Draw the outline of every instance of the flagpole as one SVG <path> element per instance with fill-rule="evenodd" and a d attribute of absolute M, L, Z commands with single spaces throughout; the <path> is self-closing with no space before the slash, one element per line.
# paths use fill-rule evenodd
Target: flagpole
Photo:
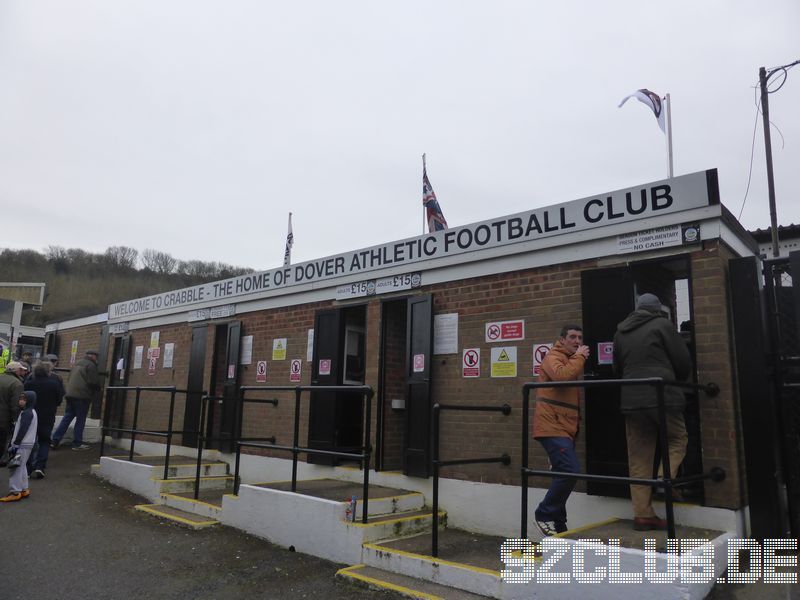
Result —
<path fill-rule="evenodd" d="M 426 231 L 425 232 L 426 224 L 426 217 L 427 209 L 423 203 L 423 210 L 422 231 L 422 235 L 425 235 Z M 426 172 L 426 155 L 424 152 L 422 156 L 423 166 L 423 177 Z"/>
<path fill-rule="evenodd" d="M 668 174 L 669 178 L 673 178 L 674 171 L 673 170 L 673 158 L 672 135 L 671 105 L 670 95 L 668 92 L 665 97 L 666 111 L 667 139 L 668 165 Z"/>

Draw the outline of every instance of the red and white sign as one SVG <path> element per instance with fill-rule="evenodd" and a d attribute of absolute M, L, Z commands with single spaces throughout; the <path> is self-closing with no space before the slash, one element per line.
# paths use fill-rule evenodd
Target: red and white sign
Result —
<path fill-rule="evenodd" d="M 267 361 L 258 361 L 256 371 L 256 381 L 260 383 L 265 383 L 267 380 Z"/>
<path fill-rule="evenodd" d="M 473 378 L 480 377 L 480 348 L 468 348 L 463 350 L 462 357 L 462 377 L 467 378 Z"/>
<path fill-rule="evenodd" d="M 157 357 L 150 357 L 148 363 L 148 375 L 154 375 L 156 371 Z"/>
<path fill-rule="evenodd" d="M 597 346 L 598 364 L 613 364 L 613 342 L 599 342 Z"/>
<path fill-rule="evenodd" d="M 536 377 L 540 374 L 541 370 L 541 365 L 542 361 L 551 348 L 553 344 L 535 344 L 533 347 L 533 373 Z"/>
<path fill-rule="evenodd" d="M 292 359 L 290 369 L 290 382 L 301 382 L 301 375 L 302 363 L 301 359 Z"/>
<path fill-rule="evenodd" d="M 331 375 L 331 359 L 319 359 L 319 370 L 318 375 Z"/>
<path fill-rule="evenodd" d="M 424 372 L 425 368 L 425 354 L 416 354 L 413 358 L 413 372 L 417 373 Z"/>
<path fill-rule="evenodd" d="M 236 375 L 236 369 L 235 365 L 229 363 L 228 368 L 227 375 L 227 379 L 234 379 Z"/>
<path fill-rule="evenodd" d="M 524 320 L 513 320 L 515 321 L 493 322 L 487 322 L 485 328 L 485 340 L 487 343 L 519 340 L 523 340 L 525 336 L 524 329 Z"/>

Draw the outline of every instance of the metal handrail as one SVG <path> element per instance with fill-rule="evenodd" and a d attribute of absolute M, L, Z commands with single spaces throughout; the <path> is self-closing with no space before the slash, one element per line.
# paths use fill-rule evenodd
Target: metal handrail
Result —
<path fill-rule="evenodd" d="M 359 461 L 363 472 L 362 524 L 368 523 L 369 481 L 370 458 L 372 454 L 371 437 L 371 406 L 374 393 L 371 386 L 242 386 L 240 396 L 238 432 L 241 428 L 241 413 L 244 395 L 248 391 L 270 391 L 277 392 L 295 391 L 295 404 L 293 430 L 293 442 L 292 446 L 262 443 L 236 440 L 236 462 L 234 484 L 237 495 L 240 481 L 239 473 L 241 448 L 246 447 L 292 452 L 292 469 L 291 492 L 297 492 L 297 466 L 299 454 L 329 456 Z M 360 393 L 363 397 L 364 409 L 364 444 L 360 447 L 361 453 L 352 453 L 318 449 L 299 446 L 299 428 L 302 392 L 325 391 Z"/>
<path fill-rule="evenodd" d="M 707 479 L 722 481 L 725 477 L 725 471 L 720 468 L 713 468 L 707 473 L 673 479 L 671 475 L 664 397 L 664 388 L 668 386 L 697 391 L 702 390 L 710 397 L 718 396 L 720 389 L 714 382 L 705 385 L 654 378 L 625 379 L 530 382 L 523 385 L 522 452 L 521 483 L 521 538 L 527 539 L 528 501 L 528 481 L 530 476 L 559 477 L 571 479 L 630 485 L 646 485 L 664 489 L 666 516 L 668 531 L 668 538 L 676 538 L 672 489 L 697 481 Z M 528 468 L 530 413 L 530 390 L 539 388 L 576 387 L 590 388 L 595 387 L 617 387 L 650 385 L 656 388 L 663 474 L 661 478 L 650 479 L 565 472 L 532 469 Z"/>
<path fill-rule="evenodd" d="M 177 431 L 173 430 L 175 400 L 176 394 L 190 394 L 189 390 L 178 389 L 174 386 L 107 386 L 106 391 L 106 411 L 110 407 L 112 391 L 129 391 L 136 390 L 133 421 L 132 427 L 128 429 L 108 427 L 102 418 L 100 453 L 101 457 L 104 452 L 106 432 L 130 433 L 129 461 L 133 463 L 135 443 L 137 434 L 152 435 L 166 438 L 166 447 L 163 479 L 167 480 L 169 476 L 169 468 L 172 439 L 173 435 L 187 433 L 187 431 Z M 167 430 L 161 431 L 141 430 L 137 428 L 139 408 L 142 391 L 166 393 L 170 393 L 170 403 Z"/>
<path fill-rule="evenodd" d="M 439 472 L 442 467 L 457 465 L 495 463 L 501 463 L 507 466 L 511 463 L 510 454 L 505 453 L 498 457 L 465 458 L 443 461 L 439 459 L 440 418 L 442 410 L 490 412 L 500 412 L 507 417 L 511 412 L 511 405 L 505 404 L 500 406 L 486 405 L 446 405 L 437 403 L 432 406 L 433 418 L 433 457 L 432 462 L 433 468 L 432 497 L 432 530 L 431 553 L 432 557 L 438 557 L 439 493 Z"/>

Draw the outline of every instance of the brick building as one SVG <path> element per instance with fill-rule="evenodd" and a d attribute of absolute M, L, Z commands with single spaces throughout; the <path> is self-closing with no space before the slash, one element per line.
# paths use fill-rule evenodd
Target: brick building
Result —
<path fill-rule="evenodd" d="M 430 476 L 431 404 L 510 404 L 511 414 L 456 412 L 443 414 L 440 452 L 443 459 L 509 453 L 511 466 L 493 464 L 452 467 L 442 472 L 445 478 L 477 483 L 487 492 L 519 484 L 522 383 L 534 380 L 535 363 L 564 323 L 581 323 L 592 354 L 586 372 L 594 378 L 612 378 L 604 348 L 641 293 L 656 292 L 678 328 L 683 323 L 696 368 L 695 382 L 719 384 L 720 396 L 690 398 L 687 421 L 691 439 L 684 472 L 695 473 L 722 466 L 728 475 L 723 482 L 700 484 L 689 490 L 688 500 L 698 506 L 727 511 L 727 529 L 742 527 L 746 496 L 727 273 L 729 258 L 758 255 L 758 245 L 720 203 L 715 169 L 599 195 L 334 256 L 115 304 L 93 322 L 62 323 L 48 328 L 64 366 L 77 341 L 77 351 L 106 344 L 105 365 L 114 384 L 136 386 L 173 386 L 189 392 L 175 403 L 174 428 L 186 432 L 175 443 L 189 448 L 196 445 L 198 430 L 218 439 L 209 445 L 226 450 L 225 439 L 235 430 L 235 399 L 237 386 L 369 384 L 376 392 L 370 423 L 377 471 L 401 472 L 410 486 Z M 627 475 L 624 424 L 616 390 L 592 390 L 585 393 L 578 447 L 584 471 L 602 474 Z M 301 446 L 338 450 L 360 446 L 365 416 L 360 398 L 352 394 L 320 392 L 304 397 L 300 418 Z M 278 405 L 246 405 L 241 426 L 243 437 L 276 436 L 277 444 L 291 445 L 294 419 L 293 395 L 284 393 Z M 627 510 L 597 508 L 627 494 L 626 487 L 580 483 L 574 524 L 593 520 L 592 513 Z M 152 394 L 141 400 L 138 428 L 165 430 L 170 403 Z M 112 422 L 130 424 L 133 406 L 130 396 L 115 407 Z M 199 423 L 202 392 L 228 399 L 214 404 L 204 424 Z M 537 444 L 530 444 L 530 465 L 547 469 L 547 457 Z M 547 487 L 546 480 L 533 480 L 534 486 Z M 270 478 L 266 462 L 261 480 Z"/>

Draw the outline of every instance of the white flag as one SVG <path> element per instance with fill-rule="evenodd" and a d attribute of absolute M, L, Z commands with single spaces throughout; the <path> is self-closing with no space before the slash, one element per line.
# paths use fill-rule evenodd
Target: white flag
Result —
<path fill-rule="evenodd" d="M 288 231 L 286 241 L 285 253 L 284 260 L 284 266 L 287 266 L 291 264 L 291 251 L 293 244 L 292 222 L 291 221 L 292 214 L 290 211 L 288 222 Z"/>
<path fill-rule="evenodd" d="M 619 105 L 621 108 L 629 98 L 635 98 L 649 107 L 653 112 L 663 133 L 666 133 L 665 126 L 665 120 L 663 103 L 661 97 L 653 92 L 646 89 L 640 89 L 635 92 L 623 98 Z"/>

